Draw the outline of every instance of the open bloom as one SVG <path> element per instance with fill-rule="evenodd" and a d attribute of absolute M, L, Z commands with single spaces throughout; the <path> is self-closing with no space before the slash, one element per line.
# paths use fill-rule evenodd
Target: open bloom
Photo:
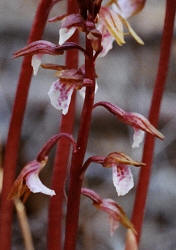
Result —
<path fill-rule="evenodd" d="M 128 156 L 126 154 L 117 152 L 112 152 L 114 153 L 110 153 L 105 159 L 103 163 L 103 166 L 106 167 L 111 167 L 112 169 L 112 175 L 113 183 L 116 189 L 118 196 L 121 196 L 126 194 L 132 189 L 134 185 L 133 176 L 130 168 L 129 165 L 139 167 L 139 166 L 143 166 L 146 164 L 139 162 L 137 162 L 133 160 Z"/>
<path fill-rule="evenodd" d="M 55 191 L 51 189 L 50 189 L 43 184 L 39 178 L 39 174 L 41 170 L 45 165 L 47 160 L 47 157 L 45 161 L 39 162 L 36 160 L 29 162 L 22 170 L 15 181 L 11 190 L 10 195 L 9 193 L 9 198 L 18 198 L 23 197 L 24 202 L 27 198 L 30 192 L 37 193 L 41 193 L 52 196 L 55 195 Z"/>
<path fill-rule="evenodd" d="M 68 111 L 71 99 L 72 94 L 74 90 L 78 90 L 85 86 L 90 85 L 92 84 L 92 80 L 84 78 L 85 77 L 83 73 L 81 70 L 73 69 L 65 69 L 67 70 L 62 70 L 57 72 L 57 76 L 60 78 L 57 81 L 53 82 L 50 88 L 48 93 L 50 100 L 51 104 L 58 110 L 61 110 L 63 115 L 66 115 Z"/>
<path fill-rule="evenodd" d="M 134 130 L 133 141 L 132 147 L 134 148 L 139 147 L 140 144 L 143 140 L 144 136 L 144 132 L 146 132 L 150 134 L 159 138 L 160 139 L 164 139 L 164 137 L 149 121 L 149 120 L 142 115 L 138 113 L 131 112 L 127 112 L 122 109 L 119 107 L 112 104 L 108 102 L 99 102 L 95 104 L 94 107 L 101 106 L 105 107 L 105 108 L 113 114 L 120 120 L 125 123 L 133 127 Z"/>
<path fill-rule="evenodd" d="M 138 3 L 132 4 L 132 1 L 118 1 L 118 4 L 116 0 L 112 1 L 109 2 L 113 3 L 116 3 L 111 6 L 103 7 L 101 7 L 99 14 L 97 25 L 97 29 L 101 32 L 102 36 L 102 40 L 101 44 L 103 48 L 103 49 L 99 56 L 103 57 L 104 56 L 105 56 L 112 47 L 113 41 L 116 41 L 119 46 L 123 45 L 125 43 L 124 34 L 124 30 L 123 25 L 125 25 L 129 32 L 139 44 L 144 44 L 140 37 L 138 36 L 132 28 L 127 20 L 130 16 L 134 15 L 142 9 L 142 5 L 140 3 L 140 8 Z"/>
<path fill-rule="evenodd" d="M 135 233 L 136 233 L 134 228 L 131 222 L 130 222 L 122 208 L 114 201 L 111 199 L 103 199 L 96 193 L 92 190 L 86 188 L 82 188 L 81 191 L 81 193 L 89 198 L 93 201 L 93 205 L 98 209 L 106 213 L 109 216 L 110 230 L 111 237 L 115 231 L 119 226 L 119 222 L 120 223 L 125 227 L 130 229 Z"/>

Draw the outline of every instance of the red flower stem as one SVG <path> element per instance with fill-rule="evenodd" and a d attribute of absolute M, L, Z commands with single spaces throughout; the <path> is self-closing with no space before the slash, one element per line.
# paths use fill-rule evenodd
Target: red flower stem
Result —
<path fill-rule="evenodd" d="M 90 157 L 86 160 L 81 169 L 80 179 L 81 178 L 83 180 L 85 172 L 86 172 L 90 164 L 94 162 L 98 164 L 103 164 L 105 159 L 105 157 L 99 156 L 94 156 Z"/>
<path fill-rule="evenodd" d="M 93 51 L 90 42 L 90 40 L 86 39 L 86 49 L 89 56 L 85 58 L 85 67 L 86 77 L 93 80 L 93 86 L 86 88 L 86 94 L 82 111 L 80 125 L 77 142 L 77 152 L 72 154 L 72 161 L 70 173 L 70 180 L 68 196 L 67 212 L 66 219 L 65 242 L 64 246 L 64 250 L 74 250 L 76 246 L 76 242 L 78 226 L 79 210 L 80 204 L 80 200 L 81 188 L 82 182 L 80 177 L 81 169 L 83 162 L 88 140 L 89 130 L 90 130 L 91 118 L 94 100 L 95 82 L 95 71 L 93 57 Z"/>
<path fill-rule="evenodd" d="M 164 26 L 162 40 L 160 52 L 160 56 L 158 68 L 152 100 L 149 115 L 149 119 L 152 124 L 157 127 L 159 117 L 160 107 L 161 102 L 163 95 L 168 69 L 169 60 L 172 40 L 173 34 L 174 22 L 176 7 L 176 0 L 167 0 Z M 146 162 L 146 167 L 141 169 L 139 179 L 134 206 L 132 218 L 132 221 L 137 232 L 137 239 L 139 243 L 141 233 L 143 220 L 146 201 L 149 183 L 152 163 L 153 158 L 154 146 L 155 139 L 150 135 L 147 134 L 146 137 L 144 146 L 143 157 L 142 162 Z"/>
<path fill-rule="evenodd" d="M 15 176 L 18 153 L 20 138 L 21 130 L 27 99 L 29 87 L 31 79 L 32 72 L 31 63 L 31 57 L 24 57 L 21 68 L 21 72 L 19 78 L 13 110 L 11 118 L 6 147 L 4 163 L 4 172 L 2 192 L 1 198 L 0 211 L 0 235 L 1 249 L 9 250 L 11 245 L 11 235 L 12 213 L 12 201 L 8 200 L 7 197 L 9 193 L 13 183 Z M 41 0 L 38 7 L 32 27 L 28 41 L 28 43 L 32 42 L 41 38 L 48 16 L 50 10 L 53 4 L 51 0 Z"/>
<path fill-rule="evenodd" d="M 41 150 L 38 154 L 36 158 L 37 161 L 40 162 L 44 160 L 45 160 L 45 159 L 48 155 L 55 144 L 60 140 L 65 137 L 66 138 L 71 142 L 69 143 L 72 143 L 74 149 L 76 152 L 76 144 L 73 138 L 70 134 L 66 133 L 61 133 L 57 134 L 53 136 L 46 142 Z"/>
<path fill-rule="evenodd" d="M 64 190 L 65 186 L 65 182 L 67 171 L 67 167 L 70 151 L 70 144 L 67 140 L 63 139 L 59 143 L 57 147 L 56 153 L 53 170 L 52 183 L 52 189 L 54 189 L 57 194 L 50 199 L 48 218 L 48 240 L 47 244 L 48 246 L 48 250 L 62 250 L 62 230 L 63 210 Z M 72 134 L 74 125 L 75 111 L 75 106 L 76 92 L 73 92 L 72 98 L 69 109 L 67 115 L 63 115 L 60 128 L 60 132 L 63 132 Z M 67 51 L 66 58 L 66 65 L 70 68 L 76 68 L 78 65 L 78 50 Z M 67 5 L 68 5 L 67 10 L 68 15 L 77 11 L 77 4 L 76 0 L 68 0 Z M 78 34 L 76 33 L 72 39 L 76 44 L 78 41 Z"/>

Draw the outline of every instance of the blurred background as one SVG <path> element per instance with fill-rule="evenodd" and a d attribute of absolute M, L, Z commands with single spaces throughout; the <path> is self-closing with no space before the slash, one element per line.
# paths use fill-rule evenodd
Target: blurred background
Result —
<path fill-rule="evenodd" d="M 165 0 L 148 0 L 143 11 L 130 21 L 134 29 L 145 42 L 144 46 L 137 44 L 131 37 L 127 37 L 127 43 L 122 47 L 118 47 L 115 43 L 113 48 L 105 58 L 98 59 L 96 69 L 97 69 L 99 90 L 96 95 L 96 101 L 109 101 L 128 111 L 137 112 L 147 116 L 149 108 L 158 62 L 161 36 L 165 6 Z M 176 144 L 176 102 L 175 98 L 176 90 L 175 80 L 176 76 L 176 42 L 174 37 L 167 84 L 161 110 L 159 129 L 165 136 L 164 142 L 156 140 L 155 154 L 152 174 L 146 209 L 143 231 L 140 248 L 142 250 L 171 250 L 176 249 L 176 219 L 175 215 L 176 199 L 176 156 L 175 152 Z M 25 46 L 37 5 L 39 1 L 33 0 L 28 1 L 18 0 L 9 1 L 1 0 L 0 5 L 0 139 L 3 152 L 7 135 L 10 117 L 22 59 L 12 59 L 13 52 Z M 53 72 L 40 69 L 37 77 L 33 77 L 23 127 L 19 157 L 18 171 L 23 167 L 25 163 L 35 158 L 36 154 L 47 139 L 58 131 L 61 115 L 50 105 L 47 93 L 51 84 L 55 79 Z M 106 155 L 114 151 L 124 152 L 137 160 L 141 160 L 142 147 L 133 151 L 131 147 L 133 130 L 123 124 L 102 108 L 97 108 L 94 113 L 86 158 L 94 154 Z M 123 250 L 124 235 L 125 231 L 121 226 L 111 239 L 109 232 L 108 219 L 104 213 L 96 210 L 87 198 L 82 197 L 81 204 L 80 224 L 78 250 Z M 111 169 L 104 169 L 93 163 L 86 175 L 85 186 L 93 189 L 105 198 L 112 198 L 121 204 L 130 218 L 134 199 L 135 188 L 124 197 L 118 198 L 112 183 Z M 48 197 L 39 194 L 32 195 L 26 205 L 36 250 L 46 249 L 46 240 Z M 13 243 L 12 250 L 20 250 L 24 249 L 23 241 L 18 222 L 14 215 L 13 234 Z M 58 43 L 58 30 L 59 24 L 47 24 L 43 39 Z M 48 165 L 41 173 L 41 178 L 45 184 L 50 185 L 52 169 L 53 154 Z M 50 16 L 58 15 L 65 12 L 65 1 L 60 1 L 51 12 Z M 78 94 L 77 101 L 76 126 L 75 131 L 77 131 L 82 104 L 82 100 Z M 48 56 L 44 61 L 59 63 L 64 62 L 64 56 L 52 58 Z M 135 186 L 137 183 L 138 169 L 132 169 L 135 179 Z M 82 63 L 83 58 L 79 57 Z"/>

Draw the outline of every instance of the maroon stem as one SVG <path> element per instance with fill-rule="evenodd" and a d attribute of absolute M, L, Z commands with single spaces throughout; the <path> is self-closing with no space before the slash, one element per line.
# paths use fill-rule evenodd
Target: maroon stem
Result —
<path fill-rule="evenodd" d="M 45 159 L 48 155 L 55 144 L 60 140 L 65 137 L 66 138 L 70 141 L 70 144 L 71 142 L 73 146 L 75 151 L 76 151 L 76 144 L 72 136 L 73 135 L 71 135 L 67 133 L 61 133 L 57 134 L 50 138 L 44 145 L 41 150 L 38 154 L 36 158 L 37 161 L 40 162 L 44 160 L 45 160 Z"/>
<path fill-rule="evenodd" d="M 93 156 L 91 157 L 90 157 L 86 160 L 81 169 L 80 179 L 81 178 L 83 180 L 85 173 L 87 170 L 90 164 L 94 162 L 95 163 L 99 164 L 103 164 L 105 159 L 105 157 L 99 156 Z"/>
<path fill-rule="evenodd" d="M 68 197 L 67 212 L 66 220 L 65 241 L 64 250 L 74 250 L 76 245 L 76 241 L 78 226 L 79 211 L 80 203 L 80 198 L 81 188 L 82 182 L 80 177 L 81 169 L 83 162 L 88 140 L 88 136 L 90 128 L 92 111 L 94 101 L 95 79 L 95 73 L 93 57 L 93 51 L 90 42 L 90 40 L 86 39 L 86 49 L 89 56 L 85 58 L 85 65 L 86 77 L 93 80 L 93 86 L 86 88 L 86 94 L 82 112 L 80 125 L 77 142 L 77 152 L 73 153 L 70 174 L 70 180 Z"/>
<path fill-rule="evenodd" d="M 48 218 L 48 250 L 62 250 L 62 230 L 63 206 L 64 194 L 65 182 L 67 171 L 67 167 L 70 150 L 70 145 L 68 141 L 63 138 L 59 143 L 57 147 L 54 165 L 53 171 L 52 184 L 52 189 L 54 189 L 57 194 L 50 199 Z M 76 92 L 73 93 L 70 105 L 69 110 L 67 115 L 63 115 L 60 128 L 60 132 L 64 132 L 72 134 L 75 115 L 75 104 Z M 66 58 L 66 65 L 70 68 L 76 68 L 78 65 L 78 50 L 67 51 Z M 76 0 L 68 0 L 67 3 L 68 7 L 67 8 L 67 14 L 75 13 L 77 10 L 77 4 Z M 78 34 L 74 34 L 76 35 L 72 39 L 76 44 L 78 41 Z"/>
<path fill-rule="evenodd" d="M 21 130 L 27 99 L 29 87 L 31 79 L 32 72 L 31 63 L 31 57 L 26 56 L 23 60 L 17 88 L 15 100 L 13 108 L 6 147 L 4 163 L 4 173 L 2 193 L 1 199 L 0 210 L 0 235 L 1 249 L 9 250 L 11 245 L 11 234 L 12 212 L 12 201 L 8 200 L 7 197 L 9 193 L 13 183 L 15 176 L 19 145 Z M 32 42 L 41 38 L 48 16 L 50 10 L 53 4 L 51 0 L 41 0 L 38 7 L 35 17 L 31 32 L 28 41 L 28 43 Z"/>
<path fill-rule="evenodd" d="M 158 68 L 153 95 L 149 116 L 149 119 L 152 124 L 157 127 L 159 117 L 160 107 L 161 102 L 164 90 L 164 86 L 165 86 L 168 69 L 169 60 L 173 33 L 174 22 L 176 7 L 176 0 L 167 0 L 164 26 L 162 40 L 160 52 L 160 58 Z M 146 167 L 141 169 L 138 186 L 137 187 L 136 197 L 133 210 L 132 221 L 137 232 L 137 239 L 139 243 L 141 233 L 143 220 L 146 201 L 149 183 L 152 163 L 154 148 L 154 144 L 155 140 L 152 136 L 147 134 L 146 137 L 145 142 L 142 162 L 146 162 Z"/>

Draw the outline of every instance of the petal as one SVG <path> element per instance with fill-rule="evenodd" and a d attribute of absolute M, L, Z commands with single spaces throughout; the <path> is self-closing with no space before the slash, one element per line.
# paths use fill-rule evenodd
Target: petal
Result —
<path fill-rule="evenodd" d="M 74 33 L 76 31 L 76 27 L 72 27 L 70 28 L 60 28 L 59 33 L 59 45 L 61 45 L 71 37 Z"/>
<path fill-rule="evenodd" d="M 145 132 L 139 129 L 134 128 L 133 141 L 132 148 L 138 148 L 141 143 L 143 142 L 145 133 L 143 133 Z"/>
<path fill-rule="evenodd" d="M 59 81 L 61 80 L 58 80 L 52 84 L 50 88 L 48 93 L 50 100 L 51 104 L 58 110 L 61 110 L 64 115 L 67 114 L 71 99 L 72 94 L 74 89 L 74 86 L 68 84 L 64 84 Z"/>
<path fill-rule="evenodd" d="M 123 45 L 125 43 L 123 29 L 123 25 L 120 18 L 119 19 L 119 15 L 112 10 L 108 8 L 102 7 L 100 13 L 100 23 L 102 22 L 108 31 L 111 35 L 116 41 L 119 46 Z"/>
<path fill-rule="evenodd" d="M 33 74 L 36 75 L 37 75 L 38 71 L 42 61 L 41 58 L 42 60 L 42 54 L 35 54 L 37 55 L 33 55 L 32 58 L 31 65 L 33 68 Z"/>
<path fill-rule="evenodd" d="M 112 167 L 113 183 L 116 189 L 118 196 L 121 196 L 127 194 L 132 187 L 133 189 L 134 184 L 133 177 L 131 171 L 129 167 L 121 164 L 122 165 L 116 166 L 118 165 L 113 165 Z"/>
<path fill-rule="evenodd" d="M 31 173 L 33 174 L 29 174 L 26 178 L 26 184 L 30 191 L 34 193 L 44 193 L 44 194 L 52 196 L 55 195 L 55 191 L 46 187 L 40 180 L 38 174 Z"/>
<path fill-rule="evenodd" d="M 117 229 L 119 226 L 119 221 L 115 220 L 112 216 L 109 216 L 110 231 L 110 236 L 112 237 L 114 233 Z"/>
<path fill-rule="evenodd" d="M 115 38 L 111 36 L 109 32 L 107 30 L 106 34 L 105 31 L 102 35 L 102 40 L 101 44 L 103 48 L 103 49 L 99 55 L 99 57 L 103 57 L 106 56 L 107 53 L 112 49 L 114 40 L 115 40 Z"/>
<path fill-rule="evenodd" d="M 124 18 L 128 18 L 136 14 L 141 10 L 142 10 L 143 6 L 144 6 L 145 0 L 118 0 L 119 9 L 120 13 Z M 113 5 L 113 7 L 115 6 L 117 5 Z M 115 8 L 118 9 L 118 7 Z"/>
<path fill-rule="evenodd" d="M 80 96 L 83 98 L 84 101 L 85 95 L 86 87 L 82 87 L 79 91 Z M 95 87 L 95 95 L 98 90 L 98 85 L 96 80 Z"/>

